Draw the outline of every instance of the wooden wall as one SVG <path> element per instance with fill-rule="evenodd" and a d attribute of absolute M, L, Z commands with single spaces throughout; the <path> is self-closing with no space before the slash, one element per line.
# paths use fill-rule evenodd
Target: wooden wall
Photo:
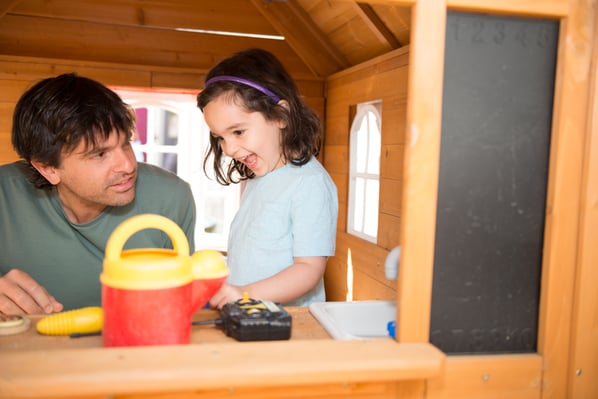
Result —
<path fill-rule="evenodd" d="M 347 265 L 350 255 L 353 267 L 353 299 L 396 299 L 396 282 L 387 280 L 384 275 L 384 260 L 389 250 L 399 244 L 399 231 L 402 161 L 407 89 L 408 50 L 405 48 L 331 76 L 326 83 L 329 91 L 327 99 L 324 98 L 325 83 L 319 80 L 297 79 L 298 85 L 307 102 L 326 118 L 326 137 L 322 159 L 338 188 L 340 201 L 336 257 L 330 257 L 326 279 L 329 300 L 346 300 Z M 19 159 L 11 144 L 12 115 L 16 103 L 25 90 L 41 79 L 67 72 L 75 72 L 114 87 L 190 92 L 198 91 L 207 71 L 184 68 L 118 64 L 96 62 L 0 55 L 0 165 Z M 378 246 L 347 234 L 346 229 L 348 178 L 348 150 L 350 123 L 349 112 L 356 103 L 382 99 L 382 139 L 379 235 Z"/>
<path fill-rule="evenodd" d="M 339 197 L 339 211 L 336 256 L 329 260 L 326 276 L 327 300 L 346 300 L 348 291 L 352 290 L 352 299 L 396 299 L 396 282 L 386 279 L 384 273 L 384 260 L 389 251 L 399 244 L 399 235 L 404 144 L 409 52 L 405 47 L 360 65 L 330 76 L 327 81 L 325 164 L 337 186 Z M 382 141 L 380 175 L 380 194 L 378 236 L 377 245 L 346 233 L 348 192 L 349 150 L 349 136 L 351 124 L 351 110 L 356 104 L 374 100 L 382 100 Z M 347 286 L 347 276 L 352 274 L 353 283 L 351 288 Z"/>
<path fill-rule="evenodd" d="M 181 92 L 197 92 L 202 88 L 205 75 L 208 71 L 185 68 L 139 65 L 116 64 L 58 59 L 22 57 L 0 55 L 0 164 L 7 163 L 18 159 L 18 155 L 13 150 L 10 137 L 12 126 L 12 115 L 16 103 L 24 91 L 39 80 L 64 73 L 73 72 L 99 81 L 108 86 L 115 87 L 138 89 L 150 89 Z M 297 85 L 309 104 L 324 116 L 324 84 L 323 80 L 302 78 L 297 80 Z"/>

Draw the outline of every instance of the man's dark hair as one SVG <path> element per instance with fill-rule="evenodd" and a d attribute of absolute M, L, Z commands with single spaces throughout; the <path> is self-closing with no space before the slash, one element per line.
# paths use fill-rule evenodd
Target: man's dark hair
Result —
<path fill-rule="evenodd" d="M 71 73 L 41 80 L 24 93 L 17 103 L 13 116 L 12 143 L 17 153 L 31 165 L 31 161 L 39 162 L 45 165 L 59 167 L 62 154 L 68 154 L 83 141 L 90 147 L 95 146 L 98 139 L 107 139 L 112 133 L 125 134 L 129 140 L 135 129 L 135 112 L 116 93 L 97 81 Z M 48 188 L 52 185 L 32 167 L 32 183 L 39 188 Z"/>

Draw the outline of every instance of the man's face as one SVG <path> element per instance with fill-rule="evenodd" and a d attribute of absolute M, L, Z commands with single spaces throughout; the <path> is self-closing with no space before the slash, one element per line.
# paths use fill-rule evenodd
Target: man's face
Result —
<path fill-rule="evenodd" d="M 121 206 L 129 204 L 135 198 L 135 187 L 137 175 L 137 164 L 133 150 L 127 136 L 114 131 L 107 140 L 99 138 L 95 146 L 88 146 L 83 141 L 69 153 L 63 153 L 60 166 L 51 169 L 49 175 L 42 173 L 56 187 L 65 212 L 68 218 L 75 223 L 85 223 L 96 217 L 108 206 Z"/>

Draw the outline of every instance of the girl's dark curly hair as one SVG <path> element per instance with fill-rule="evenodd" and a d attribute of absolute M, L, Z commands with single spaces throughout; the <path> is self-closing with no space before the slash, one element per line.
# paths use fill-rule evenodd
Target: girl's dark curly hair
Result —
<path fill-rule="evenodd" d="M 322 141 L 322 125 L 318 114 L 308 106 L 299 94 L 295 83 L 282 64 L 273 54 L 261 49 L 249 49 L 237 53 L 216 65 L 206 76 L 206 83 L 213 77 L 227 75 L 249 80 L 270 91 L 288 103 L 288 108 L 281 105 L 265 93 L 246 84 L 228 80 L 213 81 L 197 95 L 197 104 L 202 113 L 206 104 L 222 95 L 226 95 L 244 107 L 248 112 L 260 112 L 267 121 L 285 121 L 286 127 L 281 130 L 281 150 L 285 161 L 300 166 L 305 164 L 314 156 L 318 156 Z M 216 179 L 221 185 L 227 185 L 255 177 L 254 173 L 242 163 L 233 159 L 226 166 L 223 152 L 217 139 L 210 135 L 210 145 L 205 155 L 203 165 L 205 175 L 209 158 L 213 156 L 213 167 Z"/>
<path fill-rule="evenodd" d="M 38 188 L 51 188 L 52 186 L 31 164 L 31 160 L 55 167 L 60 166 L 62 154 L 68 154 L 77 147 L 82 140 L 92 148 L 100 137 L 107 138 L 116 131 L 130 139 L 135 129 L 135 112 L 117 94 L 98 82 L 72 73 L 68 73 L 40 81 L 26 91 L 18 101 L 13 115 L 12 144 L 18 154 L 29 163 L 32 173 L 30 179 L 33 185 Z"/>

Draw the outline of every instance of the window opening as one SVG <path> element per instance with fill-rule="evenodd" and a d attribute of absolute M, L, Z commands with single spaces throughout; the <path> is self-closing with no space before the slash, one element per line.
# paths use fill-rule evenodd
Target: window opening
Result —
<path fill-rule="evenodd" d="M 209 144 L 209 130 L 200 111 L 196 105 L 196 94 L 152 92 L 128 90 L 116 90 L 123 100 L 135 109 L 137 121 L 137 133 L 133 140 L 133 147 L 138 161 L 156 165 L 173 172 L 190 184 L 194 197 L 197 214 L 195 237 L 196 249 L 208 248 L 226 251 L 230 223 L 238 208 L 240 192 L 238 183 L 224 187 L 211 178 L 206 177 L 203 170 L 203 158 Z"/>
<path fill-rule="evenodd" d="M 349 234 L 357 236 L 373 243 L 377 242 L 379 198 L 380 164 L 381 140 L 381 101 L 358 104 L 351 128 L 350 135 L 350 156 L 349 189 L 348 224 L 347 229 Z"/>

